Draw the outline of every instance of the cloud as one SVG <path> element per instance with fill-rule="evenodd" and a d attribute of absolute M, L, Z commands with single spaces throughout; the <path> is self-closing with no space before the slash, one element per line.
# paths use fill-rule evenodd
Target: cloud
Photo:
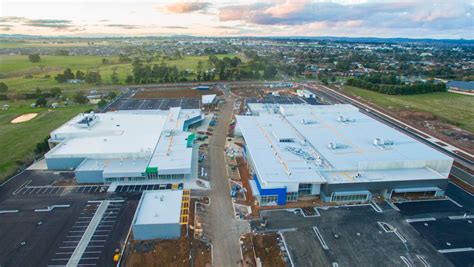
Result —
<path fill-rule="evenodd" d="M 164 26 L 161 28 L 172 29 L 189 29 L 188 27 L 180 26 Z"/>
<path fill-rule="evenodd" d="M 72 25 L 70 20 L 66 20 L 46 19 L 30 19 L 26 21 L 22 24 L 26 26 L 37 27 L 53 28 L 60 29 L 65 29 L 71 27 Z"/>
<path fill-rule="evenodd" d="M 137 25 L 121 24 L 107 24 L 103 26 L 118 28 L 125 29 L 137 29 L 141 27 Z"/>
<path fill-rule="evenodd" d="M 162 10 L 168 13 L 181 14 L 190 13 L 192 12 L 205 10 L 210 6 L 210 2 L 174 2 L 176 3 L 171 3 L 166 5 Z"/>
<path fill-rule="evenodd" d="M 337 25 L 352 28 L 364 27 L 369 28 L 402 28 L 451 29 L 472 27 L 472 12 L 473 8 L 468 1 L 458 0 L 442 2 L 430 2 L 426 0 L 414 1 L 387 2 L 383 1 L 378 2 L 370 1 L 360 4 L 341 4 L 333 2 L 315 2 L 307 0 L 293 1 L 288 0 L 253 4 L 225 6 L 219 9 L 218 16 L 220 21 L 240 21 L 256 25 L 320 25 L 332 26 Z"/>
<path fill-rule="evenodd" d="M 5 17 L 0 17 L 0 22 L 23 22 L 28 20 L 28 19 L 24 17 L 12 16 L 9 16 Z"/>

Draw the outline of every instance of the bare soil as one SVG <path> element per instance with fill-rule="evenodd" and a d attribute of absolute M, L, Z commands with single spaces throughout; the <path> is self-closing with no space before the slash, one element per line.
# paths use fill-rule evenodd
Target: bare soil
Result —
<path fill-rule="evenodd" d="M 158 266 L 156 267 L 168 266 L 172 267 L 177 266 L 211 267 L 212 257 L 212 251 L 210 245 L 200 240 L 193 238 L 193 234 L 190 228 L 188 238 L 186 235 L 186 226 L 183 225 L 181 239 L 173 240 L 161 240 L 139 241 L 132 241 L 127 249 L 126 264 L 125 266 L 137 267 L 146 266 Z M 189 224 L 192 226 L 194 222 L 194 207 L 195 199 L 191 199 L 190 214 Z M 204 202 L 208 202 L 208 199 L 203 199 Z"/>
<path fill-rule="evenodd" d="M 282 256 L 282 252 L 278 244 L 278 239 L 279 235 L 275 233 L 268 233 L 264 234 L 254 235 L 252 239 L 256 255 L 256 257 L 261 259 L 262 266 L 275 267 L 281 266 L 282 267 L 286 266 Z"/>
<path fill-rule="evenodd" d="M 173 89 L 162 88 L 158 89 L 142 89 L 136 93 L 132 98 L 139 99 L 167 99 L 165 98 L 174 99 L 180 98 L 197 99 L 201 99 L 202 95 L 215 94 L 219 96 L 223 94 L 221 90 L 211 88 L 208 90 L 200 91 L 202 90 L 186 89 Z"/>

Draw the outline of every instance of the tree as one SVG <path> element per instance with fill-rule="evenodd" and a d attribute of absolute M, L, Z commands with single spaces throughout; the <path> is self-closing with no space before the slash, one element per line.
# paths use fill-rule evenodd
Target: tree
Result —
<path fill-rule="evenodd" d="M 115 99 L 117 97 L 117 93 L 114 91 L 110 91 L 107 96 L 107 98 L 111 99 Z"/>
<path fill-rule="evenodd" d="M 68 80 L 73 79 L 75 78 L 74 74 L 70 68 L 67 68 L 64 72 L 63 74 L 65 79 Z"/>
<path fill-rule="evenodd" d="M 100 84 L 101 80 L 101 77 L 99 72 L 91 72 L 93 71 L 86 73 L 85 79 L 86 83 L 95 84 Z"/>
<path fill-rule="evenodd" d="M 134 77 L 131 75 L 127 75 L 125 82 L 128 84 L 132 84 L 134 81 Z"/>
<path fill-rule="evenodd" d="M 49 151 L 49 146 L 48 139 L 49 141 L 49 136 L 48 136 L 41 141 L 42 142 L 37 143 L 35 150 L 34 150 L 36 154 L 41 154 L 46 152 Z"/>
<path fill-rule="evenodd" d="M 4 82 L 0 82 L 0 92 L 4 92 L 8 91 L 8 87 Z"/>
<path fill-rule="evenodd" d="M 53 97 L 57 98 L 58 97 L 61 95 L 61 89 L 57 87 L 53 87 L 55 88 L 50 89 L 50 92 L 52 96 Z"/>
<path fill-rule="evenodd" d="M 43 107 L 47 105 L 47 101 L 45 97 L 43 96 L 41 96 L 37 98 L 36 102 L 36 106 L 39 107 Z"/>
<path fill-rule="evenodd" d="M 85 73 L 80 70 L 77 70 L 76 73 L 75 77 L 77 78 L 75 79 L 84 80 L 85 78 Z"/>
<path fill-rule="evenodd" d="M 77 92 L 74 96 L 73 98 L 75 102 L 80 104 L 84 104 L 88 103 L 89 100 L 88 99 L 84 94 L 85 93 L 79 92 Z"/>
<path fill-rule="evenodd" d="M 113 70 L 112 74 L 111 75 L 111 83 L 113 84 L 117 84 L 119 83 L 119 79 L 118 74 L 116 71 L 117 70 Z"/>
<path fill-rule="evenodd" d="M 107 101 L 106 100 L 102 98 L 98 103 L 99 108 L 101 108 L 101 109 L 107 105 Z"/>
<path fill-rule="evenodd" d="M 35 53 L 36 54 L 29 54 L 28 57 L 30 62 L 35 63 L 39 62 L 41 60 L 40 55 Z"/>

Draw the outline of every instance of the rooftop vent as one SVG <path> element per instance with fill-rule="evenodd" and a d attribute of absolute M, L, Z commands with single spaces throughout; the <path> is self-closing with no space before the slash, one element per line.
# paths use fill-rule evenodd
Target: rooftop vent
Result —
<path fill-rule="evenodd" d="M 392 140 L 387 139 L 383 140 L 380 138 L 374 138 L 373 141 L 373 145 L 381 147 L 391 146 L 394 145 L 394 141 Z"/>
<path fill-rule="evenodd" d="M 352 119 L 348 117 L 347 117 L 340 115 L 342 116 L 338 116 L 338 122 L 347 123 L 356 121 L 354 120 L 356 119 Z"/>
<path fill-rule="evenodd" d="M 333 150 L 338 148 L 338 144 L 334 143 L 335 142 L 331 142 L 328 144 L 328 148 L 332 150 Z"/>

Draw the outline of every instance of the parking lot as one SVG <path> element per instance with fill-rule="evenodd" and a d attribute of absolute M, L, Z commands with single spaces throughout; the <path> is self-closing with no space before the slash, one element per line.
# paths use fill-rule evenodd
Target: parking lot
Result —
<path fill-rule="evenodd" d="M 181 107 L 184 109 L 200 109 L 201 104 L 199 99 L 188 99 L 184 98 L 178 99 L 136 99 L 124 98 L 118 100 L 108 107 L 107 111 L 124 110 L 167 110 L 173 107 Z"/>
<path fill-rule="evenodd" d="M 463 207 L 459 206 L 452 201 L 448 200 L 423 200 L 421 201 L 412 201 L 394 204 L 399 208 L 401 213 L 407 216 L 412 216 L 421 214 L 440 213 L 445 213 L 460 214 L 468 211 Z"/>
<path fill-rule="evenodd" d="M 299 209 L 261 211 L 259 215 L 267 220 L 267 228 L 261 228 L 259 220 L 251 222 L 252 229 L 256 231 L 278 231 L 282 233 L 295 266 L 329 266 L 336 263 L 340 266 L 462 266 L 471 267 L 474 262 L 474 219 L 470 213 L 474 197 L 453 184 L 449 184 L 447 192 L 448 199 L 442 200 L 433 200 L 411 201 L 390 205 L 384 202 L 379 204 L 380 210 L 368 205 L 343 206 L 335 207 L 317 207 L 319 216 L 305 217 Z"/>
<path fill-rule="evenodd" d="M 117 201 L 108 202 L 106 210 L 100 215 L 100 219 L 96 225 L 91 222 L 95 215 L 99 206 L 102 202 L 97 201 L 88 203 L 84 206 L 81 212 L 59 244 L 53 256 L 49 261 L 48 266 L 59 265 L 65 265 L 72 260 L 73 255 L 77 258 L 79 266 L 96 266 L 113 265 L 112 256 L 114 249 L 121 247 L 113 244 L 118 244 L 126 232 L 124 228 L 119 225 L 119 216 L 122 212 L 123 207 L 125 202 Z M 86 239 L 84 243 L 85 247 L 84 251 L 78 253 L 81 239 Z M 93 232 L 90 237 L 86 236 L 88 227 L 93 227 Z M 113 232 L 117 225 L 121 230 L 115 233 Z M 110 239 L 112 236 L 119 239 L 117 240 Z"/>
<path fill-rule="evenodd" d="M 406 266 L 408 261 L 409 266 L 423 266 L 423 261 L 439 266 L 453 266 L 450 262 L 433 248 L 416 231 L 406 223 L 397 211 L 392 209 L 381 212 L 377 212 L 369 205 L 318 209 L 320 216 L 312 217 L 304 217 L 301 213 L 285 210 L 265 211 L 260 214 L 268 220 L 267 230 L 273 230 L 282 232 L 292 260 L 296 266 L 329 266 L 336 263 L 340 266 Z M 391 231 L 385 231 L 378 222 L 383 222 L 397 230 Z"/>
<path fill-rule="evenodd" d="M 101 193 L 106 192 L 108 186 L 96 185 L 90 185 L 86 186 L 23 186 L 19 188 L 12 193 L 15 195 L 31 195 L 52 194 L 78 193 L 92 194 L 97 193 Z"/>

